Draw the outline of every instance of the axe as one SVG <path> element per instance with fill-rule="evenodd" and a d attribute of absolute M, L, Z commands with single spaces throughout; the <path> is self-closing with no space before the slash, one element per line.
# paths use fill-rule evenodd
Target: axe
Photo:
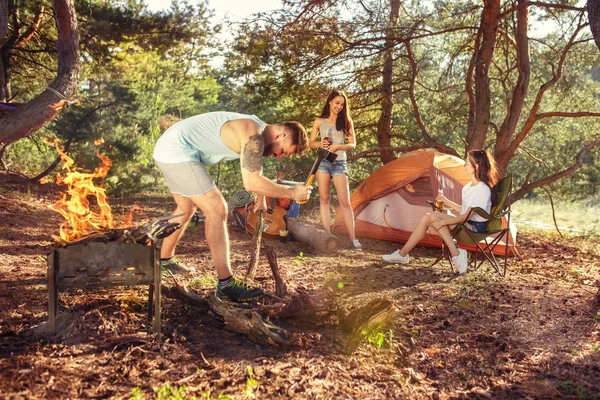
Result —
<path fill-rule="evenodd" d="M 332 163 L 336 160 L 337 154 L 329 151 L 322 147 L 317 148 L 317 157 L 310 171 L 309 176 L 305 184 L 306 186 L 310 186 L 314 179 L 315 175 L 322 160 L 325 159 Z M 299 204 L 304 204 L 309 200 L 296 202 Z"/>

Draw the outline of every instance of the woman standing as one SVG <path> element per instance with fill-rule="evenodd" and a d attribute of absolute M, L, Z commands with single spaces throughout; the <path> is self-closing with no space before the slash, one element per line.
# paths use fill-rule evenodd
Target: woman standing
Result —
<path fill-rule="evenodd" d="M 355 250 L 362 250 L 360 242 L 356 239 L 354 215 L 350 202 L 350 197 L 348 181 L 348 170 L 346 160 L 346 151 L 354 149 L 356 145 L 355 133 L 345 93 L 338 90 L 332 90 L 327 99 L 319 118 L 315 119 L 309 141 L 309 147 L 313 149 L 323 147 L 337 154 L 337 159 L 332 163 L 325 159 L 321 161 L 316 177 L 318 183 L 320 200 L 320 211 L 321 221 L 325 231 L 329 233 L 331 220 L 330 211 L 330 204 L 331 196 L 330 185 L 332 179 L 343 214 L 344 220 L 351 243 L 351 248 Z"/>
<path fill-rule="evenodd" d="M 480 207 L 489 213 L 491 206 L 496 200 L 493 196 L 492 188 L 498 183 L 499 177 L 494 159 L 487 150 L 472 150 L 468 152 L 464 170 L 472 179 L 462 188 L 462 205 L 453 202 L 440 194 L 435 200 L 461 214 L 456 216 L 438 212 L 428 213 L 423 216 L 402 248 L 388 255 L 383 255 L 383 260 L 388 263 L 409 264 L 409 253 L 424 237 L 430 227 L 441 237 L 448 249 L 459 274 L 466 273 L 468 264 L 466 250 L 458 248 L 452 238 L 451 230 L 459 223 L 464 223 L 475 232 L 485 232 L 486 226 L 486 219 L 470 211 L 472 207 Z"/>

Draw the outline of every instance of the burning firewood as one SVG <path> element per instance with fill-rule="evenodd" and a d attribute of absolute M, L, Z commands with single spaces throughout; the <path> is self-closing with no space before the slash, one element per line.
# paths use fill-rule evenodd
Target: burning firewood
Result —
<path fill-rule="evenodd" d="M 177 222 L 169 222 L 169 220 L 183 216 L 183 214 L 178 214 L 177 215 L 173 215 L 155 219 L 130 231 L 126 230 L 123 235 L 119 238 L 119 242 L 129 242 L 129 241 L 137 243 L 147 244 L 151 241 L 155 242 L 160 239 L 167 237 L 180 228 L 181 223 Z"/>
<path fill-rule="evenodd" d="M 70 241 L 64 239 L 56 235 L 52 235 L 56 247 L 64 247 L 74 245 L 80 245 L 92 242 L 108 242 L 117 241 L 120 243 L 138 243 L 146 245 L 152 242 L 156 242 L 168 236 L 180 228 L 181 223 L 177 222 L 169 222 L 169 220 L 176 218 L 183 214 L 174 215 L 157 218 L 144 224 L 133 228 L 117 229 L 110 229 L 100 232 L 93 232 L 79 239 Z"/>

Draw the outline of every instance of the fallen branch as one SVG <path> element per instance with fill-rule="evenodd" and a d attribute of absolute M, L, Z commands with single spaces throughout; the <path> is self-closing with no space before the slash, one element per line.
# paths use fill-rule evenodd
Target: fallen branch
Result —
<path fill-rule="evenodd" d="M 263 249 L 265 253 L 275 280 L 276 286 L 276 296 L 280 297 L 284 297 L 288 295 L 288 290 L 286 285 L 283 279 L 280 274 L 278 264 L 277 255 L 274 249 L 265 243 Z"/>
<path fill-rule="evenodd" d="M 241 309 L 232 303 L 223 301 L 218 298 L 213 291 L 208 296 L 208 302 L 212 310 L 223 318 L 227 330 L 247 335 L 253 342 L 261 344 L 267 344 L 274 347 L 280 347 L 299 346 L 301 343 L 298 337 L 283 328 L 278 327 L 263 319 L 261 315 L 250 309 Z"/>

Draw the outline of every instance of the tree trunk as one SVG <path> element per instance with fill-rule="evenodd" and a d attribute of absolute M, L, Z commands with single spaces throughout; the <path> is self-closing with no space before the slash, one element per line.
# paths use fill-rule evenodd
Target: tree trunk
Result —
<path fill-rule="evenodd" d="M 587 3 L 588 17 L 590 25 L 590 28 L 596 44 L 600 50 L 600 0 L 588 0 Z"/>
<path fill-rule="evenodd" d="M 484 7 L 480 24 L 481 38 L 481 43 L 478 49 L 475 62 L 475 105 L 473 126 L 470 130 L 472 133 L 472 137 L 467 137 L 467 150 L 483 148 L 485 143 L 490 123 L 490 98 L 489 75 L 489 69 L 495 48 L 497 31 L 499 22 L 500 0 L 484 0 Z"/>
<path fill-rule="evenodd" d="M 53 0 L 54 10 L 54 17 L 57 25 L 58 39 L 57 43 L 59 64 L 57 77 L 45 91 L 25 105 L 18 108 L 0 119 L 0 148 L 29 135 L 49 122 L 57 115 L 76 91 L 81 66 L 80 61 L 77 20 L 73 0 Z"/>
<path fill-rule="evenodd" d="M 389 149 L 391 146 L 390 134 L 392 123 L 393 99 L 392 100 L 393 91 L 394 41 L 391 39 L 394 37 L 393 30 L 398 24 L 399 8 L 399 0 L 391 0 L 391 8 L 390 19 L 388 23 L 386 46 L 384 54 L 382 93 L 383 98 L 381 108 L 381 114 L 378 122 L 377 133 L 379 143 L 379 147 L 384 149 L 381 153 L 381 157 L 383 165 L 395 159 L 393 152 Z"/>
<path fill-rule="evenodd" d="M 2 56 L 4 52 L 4 46 L 8 40 L 7 33 L 8 35 L 8 0 L 0 0 L 0 101 L 5 102 L 9 99 L 7 98 L 8 94 L 5 85 L 5 79 L 6 73 L 4 60 Z"/>
<path fill-rule="evenodd" d="M 517 61 L 518 79 L 514 88 L 507 114 L 498 133 L 494 150 L 494 156 L 497 163 L 500 175 L 504 176 L 508 168 L 508 165 L 514 153 L 509 153 L 509 148 L 518 123 L 523 111 L 530 80 L 530 62 L 528 40 L 528 19 L 529 13 L 526 4 L 526 0 L 518 0 L 517 20 L 516 33 L 515 37 L 517 49 Z"/>

